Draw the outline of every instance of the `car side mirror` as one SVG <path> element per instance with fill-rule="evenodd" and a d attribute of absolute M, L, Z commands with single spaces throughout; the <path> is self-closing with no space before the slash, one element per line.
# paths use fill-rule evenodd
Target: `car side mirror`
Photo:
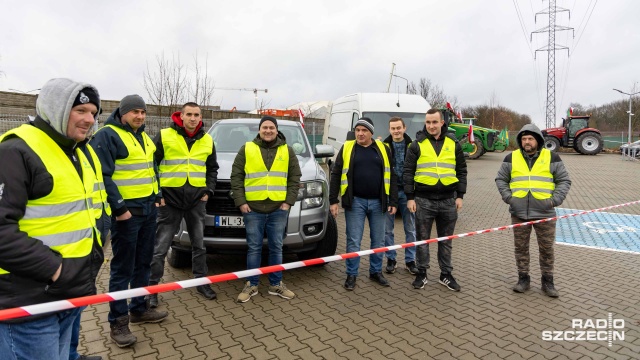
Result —
<path fill-rule="evenodd" d="M 333 157 L 335 152 L 333 146 L 324 144 L 318 144 L 315 146 L 315 150 L 314 157 L 316 158 L 320 158 Z"/>

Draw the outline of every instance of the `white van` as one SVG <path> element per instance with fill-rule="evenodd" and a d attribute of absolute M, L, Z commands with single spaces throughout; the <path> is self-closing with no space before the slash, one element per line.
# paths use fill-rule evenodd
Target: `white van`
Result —
<path fill-rule="evenodd" d="M 341 97 L 333 102 L 325 120 L 323 143 L 331 145 L 335 148 L 337 153 L 346 140 L 348 132 L 352 130 L 357 120 L 362 117 L 369 117 L 374 123 L 374 138 L 385 139 L 389 134 L 389 119 L 394 116 L 401 117 L 407 126 L 407 134 L 414 140 L 416 132 L 423 129 L 426 113 L 430 108 L 429 103 L 419 95 L 390 93 L 356 93 Z"/>

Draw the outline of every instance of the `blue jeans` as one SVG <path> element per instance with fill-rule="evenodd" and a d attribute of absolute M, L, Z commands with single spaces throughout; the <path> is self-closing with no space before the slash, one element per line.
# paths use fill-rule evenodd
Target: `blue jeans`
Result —
<path fill-rule="evenodd" d="M 408 210 L 407 205 L 407 197 L 403 190 L 398 189 L 398 212 L 401 214 L 403 222 L 405 237 L 405 243 L 416 242 L 415 221 L 415 215 Z M 386 219 L 385 228 L 385 247 L 394 245 L 394 233 L 395 213 L 393 216 L 387 212 L 385 215 Z M 415 261 L 415 247 L 405 248 L 405 263 Z M 396 250 L 388 250 L 385 254 L 389 260 L 396 260 Z"/>
<path fill-rule="evenodd" d="M 353 252 L 360 251 L 364 228 L 365 218 L 368 219 L 370 232 L 371 244 L 371 249 L 375 248 L 382 247 L 384 239 L 385 216 L 379 199 L 365 199 L 354 196 L 351 208 L 345 210 L 347 252 Z M 383 253 L 370 254 L 370 266 L 369 273 L 379 273 L 382 269 L 382 265 Z M 360 261 L 360 257 L 346 259 L 346 271 L 347 275 L 358 275 L 358 270 Z"/>
<path fill-rule="evenodd" d="M 80 309 L 76 308 L 59 312 L 36 320 L 20 323 L 0 323 L 0 357 L 7 360 L 28 359 L 67 360 L 69 357 L 69 345 L 70 341 L 72 324 L 79 315 Z"/>
<path fill-rule="evenodd" d="M 81 312 L 87 307 L 85 306 L 79 308 L 79 312 L 77 317 L 73 323 L 70 342 L 69 356 L 69 360 L 77 360 L 80 356 L 77 351 L 77 347 L 79 343 L 79 337 L 81 318 Z M 107 215 L 103 211 L 103 214 L 100 218 L 96 220 L 96 227 L 100 233 L 102 245 L 104 246 L 107 238 L 108 233 L 110 229 L 111 223 L 111 217 Z"/>
<path fill-rule="evenodd" d="M 156 238 L 156 242 L 154 249 L 153 258 L 151 264 L 150 284 L 158 284 L 163 277 L 165 260 L 170 246 L 183 218 L 184 218 L 191 243 L 192 253 L 192 271 L 195 278 L 204 277 L 207 275 L 206 252 L 203 237 L 206 209 L 206 202 L 200 200 L 199 203 L 191 208 L 186 210 L 179 209 L 168 204 L 158 209 L 158 216 Z"/>
<path fill-rule="evenodd" d="M 113 256 L 111 263 L 111 269 L 109 285 L 109 292 L 124 290 L 148 286 L 150 273 L 150 266 L 153 254 L 157 213 L 155 206 L 148 215 L 135 215 L 127 220 L 114 222 L 111 229 L 112 233 L 111 241 Z M 128 315 L 129 312 L 140 313 L 147 311 L 145 296 L 133 297 L 127 307 L 127 299 L 110 302 L 110 311 L 108 315 L 109 322 L 113 323 L 117 318 Z"/>
<path fill-rule="evenodd" d="M 281 209 L 268 213 L 260 213 L 253 211 L 243 214 L 247 236 L 246 236 L 248 248 L 247 257 L 247 269 L 252 269 L 259 268 L 261 263 L 261 255 L 264 242 L 264 237 L 266 234 L 269 252 L 268 261 L 268 266 L 282 264 L 282 249 L 289 212 Z M 270 285 L 278 285 L 282 279 L 282 272 L 274 272 L 267 275 Z M 252 286 L 257 286 L 259 283 L 259 276 L 252 276 L 248 278 Z"/>

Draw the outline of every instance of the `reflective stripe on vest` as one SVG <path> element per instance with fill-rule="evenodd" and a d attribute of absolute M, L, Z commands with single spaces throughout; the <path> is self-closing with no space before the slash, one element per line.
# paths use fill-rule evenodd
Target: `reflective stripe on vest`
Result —
<path fill-rule="evenodd" d="M 446 136 L 440 154 L 436 155 L 435 151 L 429 139 L 425 139 L 418 143 L 420 148 L 420 156 L 417 162 L 416 171 L 414 177 L 415 182 L 427 185 L 435 185 L 439 181 L 445 186 L 453 184 L 459 181 L 456 174 L 455 142 Z"/>
<path fill-rule="evenodd" d="M 164 158 L 159 165 L 160 187 L 182 187 L 188 181 L 193 187 L 206 187 L 206 160 L 213 151 L 213 138 L 207 133 L 201 138 L 195 141 L 192 145 L 191 149 L 188 149 L 185 139 L 173 128 L 161 129 L 161 136 L 164 153 Z"/>
<path fill-rule="evenodd" d="M 355 140 L 349 140 L 344 143 L 342 151 L 343 165 L 341 176 L 340 191 L 341 196 L 345 194 L 348 186 L 348 181 L 347 174 L 349 170 L 351 155 L 356 142 Z M 389 196 L 390 184 L 390 179 L 391 175 L 390 170 L 390 164 L 384 143 L 375 139 L 375 143 L 382 154 L 383 162 L 383 175 L 385 194 Z"/>
<path fill-rule="evenodd" d="M 42 131 L 31 125 L 23 125 L 4 134 L 0 139 L 1 142 L 9 135 L 14 135 L 23 139 L 42 161 L 47 171 L 53 177 L 53 187 L 51 192 L 42 198 L 27 201 L 24 215 L 18 222 L 19 229 L 30 237 L 40 240 L 43 244 L 60 253 L 63 258 L 80 258 L 90 255 L 93 245 L 93 239 L 94 233 L 100 243 L 99 233 L 95 227 L 96 221 L 92 203 L 95 175 L 89 161 L 82 151 L 76 148 L 75 153 L 82 169 L 83 179 L 79 177 L 76 169 L 68 157 L 59 146 L 47 135 Z M 0 274 L 8 274 L 6 270 L 0 268 Z"/>
<path fill-rule="evenodd" d="M 121 196 L 125 199 L 144 198 L 158 193 L 158 185 L 154 168 L 154 153 L 156 149 L 155 145 L 145 132 L 141 133 L 144 143 L 144 149 L 138 142 L 134 135 L 125 130 L 113 125 L 104 126 L 113 129 L 123 142 L 127 149 L 128 153 L 128 157 L 124 159 L 115 159 L 115 169 L 112 175 L 112 179 L 117 186 Z"/>
<path fill-rule="evenodd" d="M 93 208 L 95 212 L 96 219 L 98 219 L 102 216 L 103 212 L 108 216 L 111 216 L 111 209 L 109 204 L 107 200 L 107 194 L 106 189 L 104 183 L 101 164 L 96 154 L 90 144 L 86 144 L 92 159 L 95 169 L 95 173 L 94 171 L 96 177 L 93 190 L 94 191 L 92 199 L 93 203 Z"/>
<path fill-rule="evenodd" d="M 269 199 L 275 201 L 285 201 L 287 193 L 287 185 L 289 161 L 289 153 L 286 143 L 278 147 L 271 169 L 267 170 L 259 146 L 252 142 L 245 143 L 245 177 L 244 181 L 245 193 L 245 197 L 247 201 L 255 201 Z"/>
<path fill-rule="evenodd" d="M 555 188 L 555 184 L 550 170 L 551 156 L 551 152 L 546 149 L 542 149 L 539 156 L 530 171 L 527 163 L 522 154 L 521 150 L 512 151 L 512 166 L 510 188 L 512 192 L 512 196 L 518 198 L 525 198 L 530 191 L 534 198 L 541 200 L 551 198 Z"/>

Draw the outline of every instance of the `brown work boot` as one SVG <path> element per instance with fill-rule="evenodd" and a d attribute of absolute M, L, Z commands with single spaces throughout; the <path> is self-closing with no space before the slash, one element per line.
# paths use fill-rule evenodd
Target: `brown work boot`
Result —
<path fill-rule="evenodd" d="M 168 316 L 168 312 L 164 311 L 160 311 L 153 309 L 149 309 L 141 313 L 137 313 L 131 312 L 130 315 L 130 321 L 132 324 L 151 323 L 157 323 L 162 321 Z"/>
<path fill-rule="evenodd" d="M 137 342 L 137 338 L 131 332 L 128 326 L 129 322 L 129 316 L 125 315 L 115 319 L 115 322 L 110 324 L 111 329 L 110 334 L 111 339 L 115 342 L 118 347 L 127 347 L 132 345 Z"/>

